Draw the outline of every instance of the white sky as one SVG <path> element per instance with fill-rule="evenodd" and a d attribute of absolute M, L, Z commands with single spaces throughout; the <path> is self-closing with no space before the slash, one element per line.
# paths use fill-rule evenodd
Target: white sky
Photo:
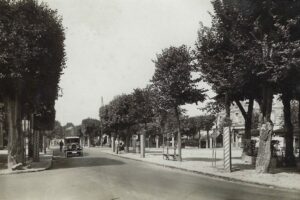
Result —
<path fill-rule="evenodd" d="M 147 86 L 154 72 L 154 65 L 151 60 L 155 59 L 157 53 L 160 53 L 163 48 L 185 44 L 193 47 L 196 40 L 200 20 L 206 25 L 210 25 L 211 19 L 207 11 L 212 10 L 210 0 L 45 0 L 51 8 L 56 9 L 63 18 L 63 23 L 66 28 L 66 40 L 67 66 L 61 78 L 60 86 L 63 90 L 63 97 L 60 97 L 56 103 L 56 118 L 63 124 L 70 122 L 80 124 L 82 119 L 89 117 L 98 119 L 98 111 L 101 104 L 101 95 L 104 99 L 104 103 L 108 103 L 115 95 L 132 92 L 134 88 Z M 195 106 L 187 106 L 190 115 L 200 114 Z"/>

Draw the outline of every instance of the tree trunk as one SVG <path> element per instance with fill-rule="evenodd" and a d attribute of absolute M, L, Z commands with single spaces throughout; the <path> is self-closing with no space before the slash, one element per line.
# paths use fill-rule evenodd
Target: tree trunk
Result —
<path fill-rule="evenodd" d="M 164 134 L 162 132 L 162 141 L 163 151 L 163 155 L 165 151 L 165 143 Z"/>
<path fill-rule="evenodd" d="M 271 157 L 271 139 L 273 131 L 273 124 L 270 117 L 271 117 L 272 105 L 273 95 L 273 91 L 271 87 L 267 86 L 266 85 L 263 89 L 261 112 L 262 110 L 262 125 L 260 130 L 259 145 L 258 154 L 256 164 L 256 172 L 259 173 L 265 173 L 269 172 L 269 169 Z"/>
<path fill-rule="evenodd" d="M 44 134 L 43 137 L 43 151 L 45 155 L 46 153 L 47 149 L 46 151 L 47 145 L 47 139 L 45 135 Z M 45 134 L 45 132 L 43 133 Z"/>
<path fill-rule="evenodd" d="M 19 131 L 21 132 L 21 140 L 20 144 L 22 149 L 22 155 L 23 153 L 22 158 L 22 162 L 25 167 L 26 163 L 26 155 L 25 140 L 25 134 L 23 130 L 22 129 L 22 120 L 20 120 L 20 127 Z"/>
<path fill-rule="evenodd" d="M 166 147 L 167 152 L 167 156 L 169 156 L 169 134 L 167 134 L 167 142 L 166 140 L 167 149 Z"/>
<path fill-rule="evenodd" d="M 175 136 L 176 135 L 172 134 L 172 147 L 174 150 L 175 146 Z"/>
<path fill-rule="evenodd" d="M 39 143 L 39 152 L 42 153 L 43 151 L 43 142 L 44 132 L 45 134 L 44 130 L 40 130 Z"/>
<path fill-rule="evenodd" d="M 129 140 L 130 136 L 129 133 L 126 135 L 125 144 L 126 142 L 125 147 L 125 152 L 128 153 L 129 151 Z"/>
<path fill-rule="evenodd" d="M 251 138 L 252 120 L 253 111 L 254 99 L 252 98 L 249 99 L 248 109 L 245 118 L 244 116 L 245 124 L 245 128 L 244 126 L 245 132 L 243 140 L 243 150 L 242 157 L 246 156 L 245 155 L 249 156 L 253 156 L 254 152 L 252 151 L 251 142 Z"/>
<path fill-rule="evenodd" d="M 293 132 L 293 125 L 291 121 L 291 113 L 290 100 L 291 100 L 288 95 L 283 93 L 282 98 L 282 102 L 284 107 L 283 109 L 284 113 L 284 117 L 285 133 L 285 143 L 286 148 L 285 157 L 285 162 L 287 166 L 295 166 L 295 159 L 294 152 L 293 141 L 294 137 Z"/>
<path fill-rule="evenodd" d="M 177 121 L 178 127 L 178 131 L 177 129 L 178 133 L 177 143 L 178 153 L 178 161 L 181 162 L 182 160 L 182 156 L 181 141 L 181 125 L 179 117 L 178 106 L 175 106 L 175 113 Z"/>
<path fill-rule="evenodd" d="M 149 148 L 153 147 L 151 145 L 151 135 L 149 135 L 148 140 L 148 148 Z"/>
<path fill-rule="evenodd" d="M 230 120 L 230 109 L 231 103 L 229 99 L 229 95 L 227 92 L 225 95 L 225 107 L 226 117 L 229 122 Z"/>
<path fill-rule="evenodd" d="M 88 147 L 90 147 L 91 143 L 90 139 L 90 135 L 88 135 L 87 138 Z"/>
<path fill-rule="evenodd" d="M 0 107 L 0 150 L 4 149 L 4 121 L 5 117 L 4 108 L 4 104 L 2 103 L 0 103 L 1 104 Z"/>
<path fill-rule="evenodd" d="M 141 150 L 140 149 L 141 157 L 144 158 L 145 158 L 145 140 L 147 127 L 147 123 L 145 123 L 145 125 L 144 130 L 142 130 L 140 142 L 140 146 Z"/>
<path fill-rule="evenodd" d="M 298 99 L 298 128 L 300 132 L 300 99 Z M 298 141 L 299 147 L 298 145 L 299 149 L 299 152 L 300 151 L 300 134 L 299 136 Z M 298 159 L 300 160 L 300 152 L 299 153 L 298 155 Z"/>
<path fill-rule="evenodd" d="M 34 130 L 33 139 L 33 160 L 34 162 L 38 162 L 39 160 L 39 151 L 40 131 L 38 130 Z"/>
<path fill-rule="evenodd" d="M 137 144 L 137 139 L 136 139 L 132 137 L 131 139 L 132 141 L 133 152 L 136 153 L 137 153 L 136 149 L 138 148 L 136 148 Z"/>
<path fill-rule="evenodd" d="M 112 152 L 115 152 L 115 138 L 112 134 L 111 139 L 111 144 Z"/>
<path fill-rule="evenodd" d="M 23 133 L 21 129 L 21 119 L 19 103 L 17 95 L 13 95 L 15 96 L 5 98 L 5 103 L 7 111 L 8 136 L 8 169 L 10 169 L 11 170 L 14 165 L 25 162 L 24 161 L 24 141 Z"/>
<path fill-rule="evenodd" d="M 1 151 L 4 147 L 4 141 L 3 126 L 3 121 L 0 121 L 0 149 Z"/>
<path fill-rule="evenodd" d="M 34 127 L 34 114 L 31 114 L 30 125 L 30 130 L 28 136 L 28 157 L 33 158 L 33 143 Z"/>
<path fill-rule="evenodd" d="M 206 142 L 206 147 L 207 149 L 210 148 L 210 141 L 209 138 L 210 140 L 209 136 L 209 132 L 207 129 Z"/>
<path fill-rule="evenodd" d="M 120 137 L 121 136 L 117 135 L 117 141 L 116 150 L 116 154 L 119 154 L 120 146 Z"/>
<path fill-rule="evenodd" d="M 199 135 L 199 139 L 198 137 L 199 144 L 198 148 L 201 148 L 201 135 L 200 130 L 198 131 Z"/>

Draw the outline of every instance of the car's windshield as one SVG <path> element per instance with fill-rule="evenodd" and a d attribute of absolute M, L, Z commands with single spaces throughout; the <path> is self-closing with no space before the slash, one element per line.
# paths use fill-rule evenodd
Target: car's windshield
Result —
<path fill-rule="evenodd" d="M 79 143 L 79 138 L 68 138 L 70 139 L 65 139 L 65 143 Z"/>

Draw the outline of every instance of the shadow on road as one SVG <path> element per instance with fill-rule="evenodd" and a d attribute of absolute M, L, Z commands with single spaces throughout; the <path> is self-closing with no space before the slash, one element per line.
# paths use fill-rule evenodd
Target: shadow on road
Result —
<path fill-rule="evenodd" d="M 3 169 L 7 169 L 7 154 L 0 154 L 0 170 Z"/>
<path fill-rule="evenodd" d="M 146 149 L 146 153 L 155 154 L 162 154 L 164 152 L 162 151 L 153 151 L 149 150 L 147 151 Z"/>
<path fill-rule="evenodd" d="M 71 168 L 88 167 L 102 166 L 113 165 L 120 165 L 124 164 L 124 162 L 117 160 L 101 157 L 95 157 L 89 156 L 89 154 L 85 152 L 83 157 L 70 157 L 66 158 L 63 153 L 59 152 L 60 151 L 55 151 L 54 153 L 52 170 L 59 169 Z"/>
<path fill-rule="evenodd" d="M 75 157 L 73 158 L 55 158 L 53 161 L 53 165 L 51 169 L 59 169 L 68 168 L 87 167 L 101 166 L 114 165 L 121 165 L 125 163 L 117 160 L 115 160 L 106 158 L 94 157 Z"/>
<path fill-rule="evenodd" d="M 195 157 L 191 157 L 187 158 L 183 158 L 184 161 L 196 161 L 211 162 L 215 160 L 211 158 L 207 158 Z M 216 159 L 216 161 L 219 161 L 223 159 L 221 159 Z"/>

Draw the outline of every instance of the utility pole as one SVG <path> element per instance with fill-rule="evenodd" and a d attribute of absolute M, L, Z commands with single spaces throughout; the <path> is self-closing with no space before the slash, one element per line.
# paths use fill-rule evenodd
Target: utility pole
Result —
<path fill-rule="evenodd" d="M 100 119 L 100 144 L 102 147 L 103 144 L 103 140 L 102 142 L 103 137 L 102 139 L 103 135 L 103 126 L 101 118 Z M 101 96 L 101 107 L 105 106 L 104 105 L 103 96 Z"/>

